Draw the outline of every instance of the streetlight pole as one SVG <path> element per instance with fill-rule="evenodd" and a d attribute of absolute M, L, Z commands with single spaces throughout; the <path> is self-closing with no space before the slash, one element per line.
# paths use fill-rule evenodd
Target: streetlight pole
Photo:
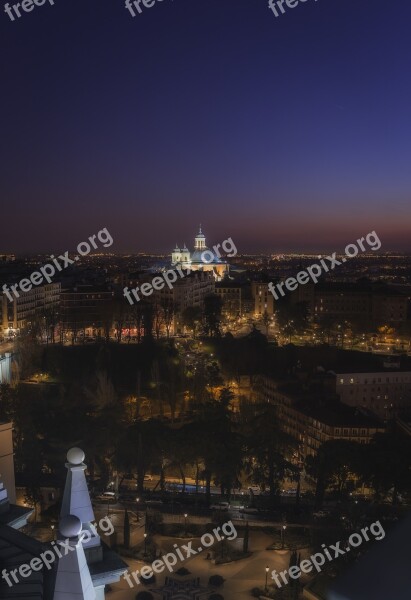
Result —
<path fill-rule="evenodd" d="M 287 527 L 288 526 L 284 525 L 282 527 L 282 549 L 284 549 L 285 543 L 285 532 Z"/>
<path fill-rule="evenodd" d="M 144 534 L 144 553 L 145 557 L 147 553 L 147 535 L 149 534 L 145 533 Z"/>
<path fill-rule="evenodd" d="M 185 533 L 187 536 L 187 520 L 188 514 L 186 513 L 184 514 L 185 524 Z"/>
<path fill-rule="evenodd" d="M 269 568 L 270 567 L 266 566 L 265 571 L 266 571 L 265 582 L 265 592 L 269 591 L 268 590 L 268 578 Z"/>

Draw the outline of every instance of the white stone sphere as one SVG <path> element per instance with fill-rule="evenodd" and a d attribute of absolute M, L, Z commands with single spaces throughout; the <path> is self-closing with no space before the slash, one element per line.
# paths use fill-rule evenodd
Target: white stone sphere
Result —
<path fill-rule="evenodd" d="M 73 515 L 68 515 L 60 520 L 59 526 L 59 530 L 62 535 L 66 538 L 73 538 L 79 536 L 82 530 L 82 523 L 78 517 Z"/>
<path fill-rule="evenodd" d="M 67 454 L 67 458 L 68 462 L 72 464 L 77 465 L 81 464 L 84 460 L 85 458 L 85 454 L 83 450 L 77 447 L 74 447 L 69 450 Z"/>

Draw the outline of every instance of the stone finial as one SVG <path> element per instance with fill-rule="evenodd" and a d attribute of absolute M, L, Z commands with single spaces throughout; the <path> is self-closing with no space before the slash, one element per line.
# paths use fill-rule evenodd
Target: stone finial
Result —
<path fill-rule="evenodd" d="M 74 515 L 68 515 L 60 520 L 59 529 L 59 534 L 57 544 L 61 546 L 60 552 L 61 556 L 58 561 L 53 600 L 96 600 L 96 593 L 92 581 L 90 573 L 85 556 L 83 546 L 80 535 L 83 527 L 80 519 Z M 67 553 L 68 545 L 70 549 Z"/>

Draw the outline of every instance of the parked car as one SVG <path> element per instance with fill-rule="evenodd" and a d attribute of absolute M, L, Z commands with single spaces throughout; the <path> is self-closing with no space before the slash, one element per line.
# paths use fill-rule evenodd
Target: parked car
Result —
<path fill-rule="evenodd" d="M 329 516 L 329 512 L 321 510 L 320 511 L 314 512 L 313 515 L 314 518 L 319 518 L 317 519 L 325 518 Z"/>
<path fill-rule="evenodd" d="M 219 503 L 212 504 L 210 507 L 211 510 L 217 510 L 224 511 L 228 511 L 230 507 L 230 504 L 227 502 L 217 502 Z"/>
<path fill-rule="evenodd" d="M 239 513 L 240 512 L 242 514 L 259 514 L 259 509 L 252 507 L 247 507 L 240 509 Z"/>
<path fill-rule="evenodd" d="M 107 491 L 102 494 L 101 494 L 96 497 L 96 500 L 109 502 L 110 501 L 114 501 L 116 498 L 116 494 L 113 492 Z"/>

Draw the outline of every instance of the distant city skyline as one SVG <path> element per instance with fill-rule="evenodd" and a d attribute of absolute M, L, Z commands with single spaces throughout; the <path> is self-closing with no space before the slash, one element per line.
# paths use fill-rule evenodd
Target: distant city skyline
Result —
<path fill-rule="evenodd" d="M 368 231 L 356 229 L 356 233 L 352 233 L 352 237 L 345 239 L 341 238 L 340 242 L 332 240 L 320 243 L 310 238 L 308 243 L 303 239 L 293 247 L 288 241 L 282 247 L 278 241 L 273 241 L 271 248 L 268 241 L 265 246 L 262 240 L 254 242 L 250 236 L 246 234 L 242 236 L 232 235 L 229 228 L 223 229 L 219 223 L 214 229 L 206 225 L 202 227 L 206 235 L 207 246 L 211 247 L 220 240 L 231 237 L 237 246 L 239 255 L 244 254 L 259 254 L 263 255 L 278 254 L 314 255 L 329 252 L 343 253 L 345 246 L 353 242 L 359 237 L 366 235 Z M 187 233 L 186 229 L 180 233 L 171 234 L 168 241 L 164 239 L 162 243 L 157 238 L 152 240 L 144 247 L 136 239 L 134 247 L 126 247 L 121 232 L 117 234 L 110 232 L 114 239 L 112 247 L 105 249 L 91 250 L 91 255 L 106 254 L 119 255 L 144 253 L 170 256 L 177 242 L 181 248 L 185 245 L 190 249 L 194 247 L 194 236 Z M 37 249 L 33 248 L 22 250 L 4 247 L 4 241 L 0 239 L 0 255 L 11 254 L 18 256 L 28 256 L 38 254 L 51 254 L 67 250 L 71 253 L 76 253 L 75 247 L 83 240 L 79 239 L 67 247 L 63 247 L 61 241 L 56 243 L 56 246 L 45 246 Z M 384 237 L 377 232 L 382 242 L 382 247 L 376 252 L 367 251 L 368 254 L 389 254 L 397 252 L 404 255 L 411 254 L 411 241 L 405 242 L 403 248 L 398 242 L 396 233 L 391 246 L 385 243 Z M 187 228 L 192 232 L 197 230 L 199 225 L 187 223 Z M 88 237 L 85 231 L 84 240 Z M 203 218 L 201 223 L 207 223 Z"/>

